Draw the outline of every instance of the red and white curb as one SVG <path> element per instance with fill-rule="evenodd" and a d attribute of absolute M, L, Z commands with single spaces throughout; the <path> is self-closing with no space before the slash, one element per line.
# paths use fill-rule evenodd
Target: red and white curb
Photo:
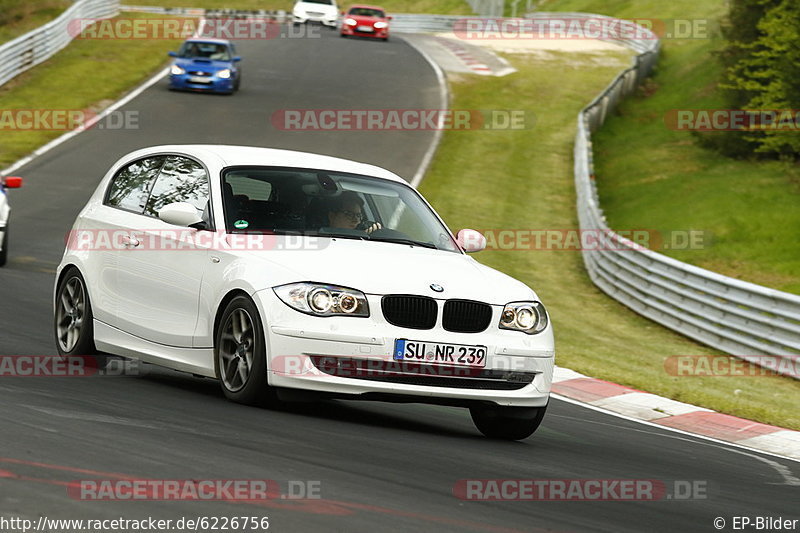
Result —
<path fill-rule="evenodd" d="M 456 42 L 446 38 L 436 37 L 436 41 L 442 46 L 447 49 L 453 54 L 470 70 L 477 74 L 484 75 L 493 75 L 492 69 L 487 65 L 479 61 L 464 46 Z"/>
<path fill-rule="evenodd" d="M 750 448 L 800 460 L 800 432 L 751 421 L 673 400 L 602 380 L 588 377 L 568 369 L 556 367 L 553 378 L 552 392 L 562 396 L 632 418 L 647 421 L 654 424 L 708 437 Z"/>

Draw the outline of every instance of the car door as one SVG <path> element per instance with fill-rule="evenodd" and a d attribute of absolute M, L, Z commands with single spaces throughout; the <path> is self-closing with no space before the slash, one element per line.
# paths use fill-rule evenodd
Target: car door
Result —
<path fill-rule="evenodd" d="M 149 198 L 149 194 L 165 160 L 166 156 L 156 155 L 130 162 L 117 171 L 113 177 L 101 203 L 89 206 L 81 215 L 81 224 L 76 233 L 70 236 L 70 244 L 82 257 L 89 291 L 92 296 L 92 306 L 95 319 L 119 329 L 124 329 L 121 321 L 124 316 L 123 288 L 120 284 L 119 248 L 129 246 L 129 231 L 143 223 L 143 212 Z"/>
<path fill-rule="evenodd" d="M 166 157 L 152 188 L 142 214 L 131 220 L 130 246 L 118 251 L 118 266 L 119 323 L 124 331 L 155 343 L 184 348 L 191 348 L 198 317 L 200 291 L 204 272 L 207 267 L 209 247 L 214 239 L 203 239 L 202 230 L 171 225 L 158 218 L 158 212 L 162 207 L 175 202 L 186 202 L 192 204 L 207 223 L 208 229 L 213 230 L 210 202 L 210 188 L 208 172 L 201 163 L 185 156 L 171 155 Z"/>

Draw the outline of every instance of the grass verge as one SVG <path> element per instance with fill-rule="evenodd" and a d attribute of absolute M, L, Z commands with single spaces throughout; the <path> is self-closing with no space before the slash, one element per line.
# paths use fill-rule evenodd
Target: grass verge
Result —
<path fill-rule="evenodd" d="M 454 109 L 524 109 L 537 115 L 534 129 L 519 131 L 446 131 L 434 162 L 420 189 L 454 229 L 469 227 L 503 229 L 552 229 L 577 228 L 572 167 L 572 150 L 577 112 L 628 62 L 628 56 L 577 55 L 562 53 L 506 56 L 519 72 L 502 78 L 464 77 L 451 80 Z M 679 377 L 670 374 L 664 366 L 669 357 L 680 355 L 710 355 L 717 354 L 640 316 L 601 293 L 586 276 L 580 252 L 563 250 L 488 250 L 475 255 L 476 259 L 523 281 L 536 289 L 550 311 L 556 332 L 557 363 L 586 374 L 738 416 L 800 430 L 800 414 L 796 408 L 800 385 L 796 380 L 780 377 Z"/>
<path fill-rule="evenodd" d="M 713 56 L 722 41 L 718 38 L 663 39 L 663 52 L 656 74 L 646 90 L 622 103 L 618 111 L 594 137 L 596 175 L 602 204 L 611 226 L 617 229 L 646 228 L 668 236 L 671 232 L 698 231 L 704 237 L 701 245 L 688 249 L 658 249 L 661 253 L 719 273 L 795 294 L 800 294 L 800 208 L 800 165 L 785 162 L 734 160 L 700 146 L 689 132 L 671 130 L 663 119 L 670 110 L 725 108 L 715 89 L 721 70 Z M 725 1 L 702 2 L 649 0 L 633 3 L 620 0 L 558 0 L 546 3 L 541 9 L 574 9 L 633 18 L 653 17 L 708 20 L 713 28 L 725 13 Z"/>
<path fill-rule="evenodd" d="M 170 7 L 188 7 L 212 9 L 273 10 L 284 10 L 290 13 L 295 2 L 283 0 L 129 0 L 128 5 Z M 421 13 L 467 15 L 472 14 L 472 11 L 465 0 L 381 0 L 374 2 L 367 2 L 371 5 L 376 5 L 382 7 L 389 13 Z M 339 6 L 341 10 L 347 9 L 350 5 L 360 3 L 339 1 Z"/>
<path fill-rule="evenodd" d="M 0 44 L 4 43 L 39 27 L 56 18 L 67 8 L 72 4 L 69 0 L 41 0 L 34 2 L 27 0 L 0 0 Z"/>
<path fill-rule="evenodd" d="M 15 78 L 0 88 L 0 109 L 6 110 L 25 109 L 83 110 L 103 107 L 167 64 L 166 51 L 177 48 L 181 41 L 132 39 L 86 40 L 77 39 L 46 62 Z M 5 130 L 0 137 L 0 168 L 4 167 L 49 141 L 61 135 L 65 131 L 25 130 Z M 136 17 L 143 18 L 149 16 L 125 14 L 125 18 Z"/>

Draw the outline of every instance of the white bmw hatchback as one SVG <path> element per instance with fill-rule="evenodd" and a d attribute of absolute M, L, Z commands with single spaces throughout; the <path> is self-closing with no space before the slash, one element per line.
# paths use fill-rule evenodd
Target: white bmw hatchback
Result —
<path fill-rule="evenodd" d="M 177 145 L 146 148 L 123 157 L 107 173 L 75 222 L 56 276 L 54 330 L 61 355 L 114 354 L 218 379 L 226 397 L 238 402 L 267 404 L 311 392 L 326 397 L 443 404 L 468 407 L 479 431 L 493 438 L 522 439 L 536 431 L 548 405 L 554 362 L 554 339 L 548 315 L 533 289 L 478 262 L 464 253 L 482 250 L 486 241 L 478 232 L 463 229 L 455 237 L 427 202 L 396 174 L 374 166 L 308 153 L 237 146 Z"/>

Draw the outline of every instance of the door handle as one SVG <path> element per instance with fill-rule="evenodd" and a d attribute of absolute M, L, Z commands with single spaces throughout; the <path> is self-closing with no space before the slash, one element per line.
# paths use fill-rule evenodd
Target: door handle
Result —
<path fill-rule="evenodd" d="M 140 244 L 140 242 L 135 236 L 131 235 L 124 235 L 121 240 L 124 245 L 128 247 L 138 247 Z"/>

